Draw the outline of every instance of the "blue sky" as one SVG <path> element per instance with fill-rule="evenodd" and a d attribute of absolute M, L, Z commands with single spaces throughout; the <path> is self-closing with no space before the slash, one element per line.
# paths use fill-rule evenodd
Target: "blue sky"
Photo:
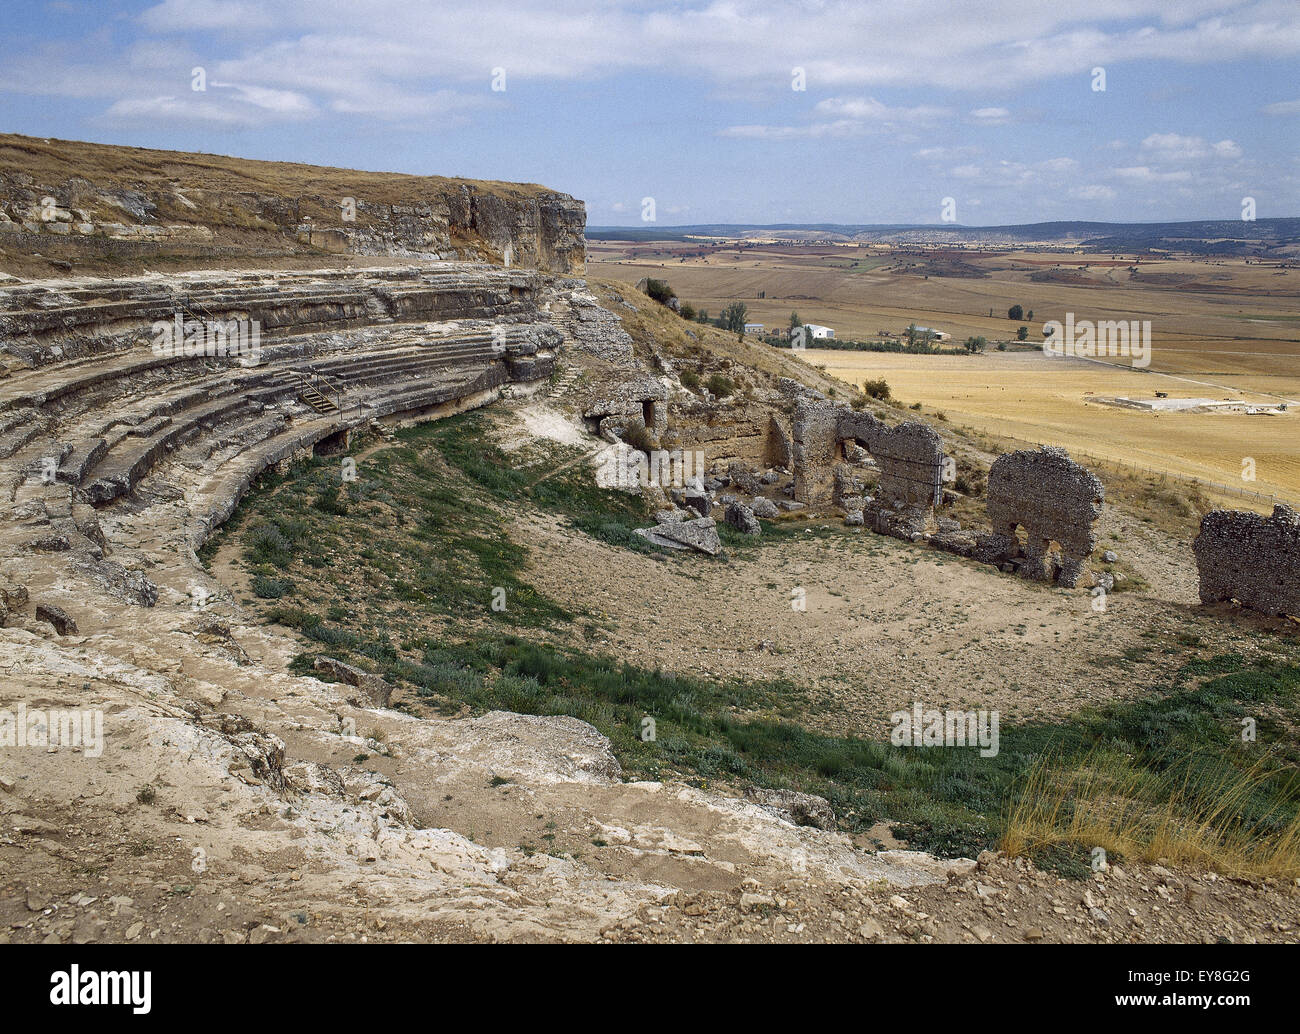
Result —
<path fill-rule="evenodd" d="M 28 134 L 371 169 L 540 182 L 586 200 L 591 224 L 642 225 L 642 198 L 654 197 L 656 223 L 745 222 L 938 223 L 950 197 L 959 223 L 981 225 L 1067 219 L 1135 221 L 1240 217 L 1243 197 L 1254 197 L 1258 216 L 1300 216 L 1300 6 L 1293 0 L 1119 0 L 941 3 L 930 0 L 644 2 L 317 0 L 166 0 L 162 3 L 7 0 L 5 57 L 0 65 L 0 129 Z M 202 68 L 206 90 L 194 90 L 194 69 Z"/>

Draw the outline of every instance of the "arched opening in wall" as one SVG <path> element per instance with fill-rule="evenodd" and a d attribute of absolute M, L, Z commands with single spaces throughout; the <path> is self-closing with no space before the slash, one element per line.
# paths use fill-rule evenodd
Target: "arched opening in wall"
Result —
<path fill-rule="evenodd" d="M 350 429 L 345 428 L 320 439 L 314 444 L 312 450 L 314 456 L 324 456 L 336 454 L 344 451 L 348 448 L 350 437 Z"/>
<path fill-rule="evenodd" d="M 1054 583 L 1059 580 L 1062 570 L 1064 558 L 1064 554 L 1061 544 L 1055 540 L 1045 539 L 1043 543 L 1043 552 L 1046 567 L 1050 580 Z"/>
<path fill-rule="evenodd" d="M 641 402 L 642 414 L 642 422 L 644 427 L 652 430 L 655 426 L 655 403 L 653 399 L 648 399 Z"/>

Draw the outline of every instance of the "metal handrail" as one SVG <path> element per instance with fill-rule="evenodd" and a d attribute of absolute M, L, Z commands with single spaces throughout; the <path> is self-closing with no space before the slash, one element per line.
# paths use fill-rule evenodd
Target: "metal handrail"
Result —
<path fill-rule="evenodd" d="M 299 382 L 300 388 L 310 387 L 326 398 L 326 392 L 333 395 L 336 408 L 341 415 L 343 411 L 343 390 L 327 377 L 321 374 L 313 367 L 309 367 L 311 378 L 296 370 L 289 370 L 289 374 Z M 323 386 L 325 391 L 320 390 Z"/>

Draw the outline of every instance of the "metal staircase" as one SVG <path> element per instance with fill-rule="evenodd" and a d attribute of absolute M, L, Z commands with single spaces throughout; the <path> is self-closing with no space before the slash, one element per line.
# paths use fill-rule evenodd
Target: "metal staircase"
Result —
<path fill-rule="evenodd" d="M 312 370 L 310 376 L 297 371 L 289 371 L 296 384 L 298 398 L 316 412 L 323 415 L 342 412 L 342 390 L 327 378 Z"/>

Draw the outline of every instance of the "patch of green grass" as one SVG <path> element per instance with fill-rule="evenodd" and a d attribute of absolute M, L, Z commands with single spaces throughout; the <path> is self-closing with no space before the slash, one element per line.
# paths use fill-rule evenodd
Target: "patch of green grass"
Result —
<path fill-rule="evenodd" d="M 258 575 L 251 580 L 251 586 L 254 592 L 259 598 L 268 599 L 278 599 L 294 592 L 294 584 L 291 580 Z"/>
<path fill-rule="evenodd" d="M 646 669 L 568 648 L 507 638 L 435 648 L 438 671 L 396 663 L 383 667 L 390 678 L 426 685 L 431 677 L 441 693 L 474 710 L 501 709 L 530 714 L 576 716 L 607 735 L 627 775 L 652 779 L 680 776 L 697 780 L 795 788 L 827 797 L 847 829 L 861 831 L 885 819 L 913 846 L 945 855 L 972 855 L 997 844 L 1026 776 L 1042 758 L 1083 759 L 1102 749 L 1172 783 L 1212 782 L 1237 769 L 1263 762 L 1269 769 L 1242 806 L 1243 816 L 1264 824 L 1294 816 L 1300 797 L 1295 771 L 1300 749 L 1260 746 L 1287 742 L 1285 717 L 1267 714 L 1282 706 L 1296 719 L 1300 667 L 1243 667 L 1240 658 L 1226 657 L 1187 665 L 1178 672 L 1172 692 L 1089 712 L 1063 722 L 1002 724 L 998 756 L 983 759 L 975 748 L 898 748 L 884 739 L 829 735 L 797 724 L 808 705 L 793 685 L 784 682 L 714 681 Z M 1241 718 L 1256 717 L 1260 743 L 1241 743 Z M 641 739 L 644 717 L 655 719 L 655 740 Z"/>

